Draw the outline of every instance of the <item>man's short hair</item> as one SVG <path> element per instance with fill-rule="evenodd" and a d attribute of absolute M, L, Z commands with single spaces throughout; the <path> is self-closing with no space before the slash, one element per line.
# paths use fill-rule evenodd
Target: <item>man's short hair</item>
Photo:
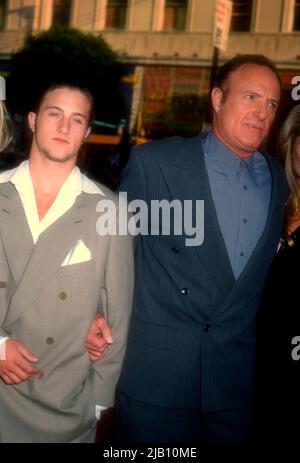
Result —
<path fill-rule="evenodd" d="M 239 54 L 234 57 L 222 65 L 219 69 L 217 73 L 216 80 L 214 86 L 220 88 L 223 92 L 223 102 L 226 98 L 229 90 L 228 83 L 230 75 L 244 65 L 251 64 L 265 67 L 271 70 L 277 78 L 281 88 L 281 79 L 278 71 L 276 67 L 272 61 L 263 55 L 255 54 Z"/>
<path fill-rule="evenodd" d="M 34 109 L 33 112 L 38 113 L 43 102 L 47 94 L 55 90 L 60 89 L 66 88 L 72 90 L 76 90 L 82 93 L 87 98 L 91 105 L 89 119 L 87 124 L 91 125 L 94 119 L 95 111 L 94 99 L 90 91 L 86 88 L 78 84 L 60 82 L 62 83 L 54 83 L 43 89 L 43 92 L 40 94 Z"/>

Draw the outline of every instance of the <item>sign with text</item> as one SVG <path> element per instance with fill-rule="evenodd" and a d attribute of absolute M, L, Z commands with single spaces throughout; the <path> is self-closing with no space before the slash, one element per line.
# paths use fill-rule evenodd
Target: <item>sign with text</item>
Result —
<path fill-rule="evenodd" d="M 227 47 L 227 44 L 230 26 L 232 13 L 232 1 L 228 0 L 216 0 L 215 11 L 215 15 L 213 37 L 213 45 L 223 51 L 225 51 Z"/>

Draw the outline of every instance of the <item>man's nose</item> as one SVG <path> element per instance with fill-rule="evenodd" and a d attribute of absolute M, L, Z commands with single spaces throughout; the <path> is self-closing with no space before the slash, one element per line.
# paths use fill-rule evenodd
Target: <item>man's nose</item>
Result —
<path fill-rule="evenodd" d="M 58 127 L 58 131 L 62 133 L 68 133 L 69 129 L 69 122 L 68 118 L 64 117 L 62 117 L 59 122 Z"/>
<path fill-rule="evenodd" d="M 262 120 L 266 119 L 267 117 L 267 103 L 265 102 L 257 102 L 257 104 L 255 108 L 255 116 Z"/>

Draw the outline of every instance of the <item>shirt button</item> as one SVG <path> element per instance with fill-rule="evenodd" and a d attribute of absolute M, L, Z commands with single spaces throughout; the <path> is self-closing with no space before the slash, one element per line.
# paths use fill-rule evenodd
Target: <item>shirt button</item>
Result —
<path fill-rule="evenodd" d="M 176 254 L 180 253 L 179 252 L 179 249 L 176 247 L 172 247 L 171 251 Z"/>
<path fill-rule="evenodd" d="M 187 296 L 189 292 L 188 288 L 182 288 L 181 290 L 181 294 L 185 296 L 186 294 Z"/>
<path fill-rule="evenodd" d="M 245 185 L 243 185 L 243 188 L 244 190 L 248 190 L 248 187 Z"/>
<path fill-rule="evenodd" d="M 244 223 L 247 223 L 247 219 L 245 217 L 243 220 Z"/>
<path fill-rule="evenodd" d="M 65 292 L 61 292 L 59 295 L 59 297 L 61 300 L 65 300 L 67 298 L 67 294 Z"/>
<path fill-rule="evenodd" d="M 54 342 L 54 338 L 50 337 L 49 336 L 46 340 L 46 342 L 48 345 L 52 345 Z"/>
<path fill-rule="evenodd" d="M 0 288 L 6 288 L 7 286 L 7 282 L 3 281 L 0 281 Z"/>
<path fill-rule="evenodd" d="M 244 256 L 244 252 L 241 252 L 240 255 L 241 257 Z"/>
<path fill-rule="evenodd" d="M 209 329 L 211 328 L 209 324 L 206 324 L 203 329 L 206 333 L 207 332 L 211 330 Z"/>

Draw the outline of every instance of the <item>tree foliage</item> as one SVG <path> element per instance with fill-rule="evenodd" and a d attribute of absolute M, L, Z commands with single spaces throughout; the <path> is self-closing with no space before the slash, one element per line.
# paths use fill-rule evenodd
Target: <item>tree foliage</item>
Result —
<path fill-rule="evenodd" d="M 48 85 L 66 83 L 79 85 L 88 89 L 94 95 L 96 106 L 96 117 L 108 122 L 118 123 L 120 118 L 124 116 L 124 104 L 120 89 L 120 81 L 125 71 L 123 66 L 118 60 L 116 55 L 102 37 L 84 33 L 76 29 L 54 28 L 39 34 L 28 37 L 22 50 L 13 56 L 11 73 L 7 83 L 8 102 L 11 110 L 15 112 L 24 113 L 34 109 L 42 92 Z"/>

